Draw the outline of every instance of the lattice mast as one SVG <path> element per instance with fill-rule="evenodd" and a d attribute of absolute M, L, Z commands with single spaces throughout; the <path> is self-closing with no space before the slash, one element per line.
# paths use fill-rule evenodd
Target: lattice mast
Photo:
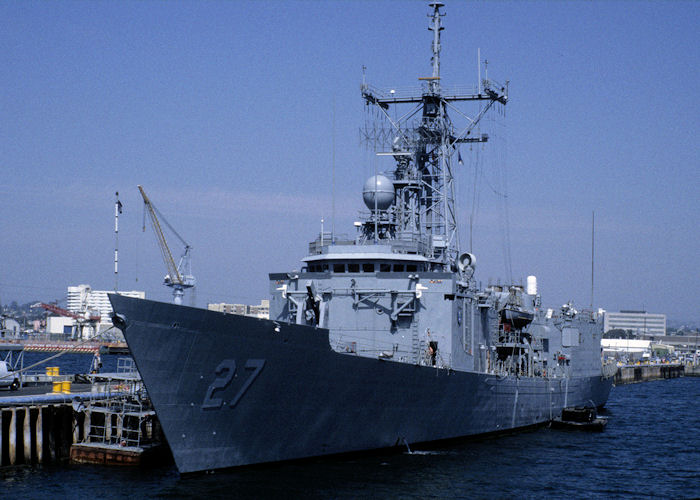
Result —
<path fill-rule="evenodd" d="M 474 89 L 458 89 L 446 91 L 441 84 L 440 61 L 442 22 L 441 2 L 429 3 L 431 8 L 429 29 L 432 33 L 432 76 L 419 78 L 423 87 L 414 91 L 403 92 L 395 90 L 383 91 L 362 82 L 361 91 L 368 108 L 378 110 L 373 121 L 367 122 L 361 132 L 366 142 L 380 148 L 390 147 L 391 151 L 376 154 L 392 156 L 396 163 L 391 178 L 394 189 L 394 205 L 385 211 L 373 210 L 365 227 L 375 232 L 365 238 L 412 241 L 434 262 L 452 264 L 460 253 L 453 170 L 455 166 L 453 159 L 460 143 L 488 141 L 488 135 L 472 136 L 482 117 L 496 103 L 507 104 L 507 86 L 500 86 L 489 80 L 484 80 Z M 470 115 L 460 110 L 457 104 L 466 101 L 485 101 L 475 114 Z M 447 111 L 453 111 L 464 124 L 456 128 Z M 395 108 L 393 115 L 399 118 L 392 118 L 390 107 Z"/>

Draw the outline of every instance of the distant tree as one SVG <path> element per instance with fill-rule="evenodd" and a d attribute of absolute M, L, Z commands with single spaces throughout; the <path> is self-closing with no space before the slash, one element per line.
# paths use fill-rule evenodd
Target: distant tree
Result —
<path fill-rule="evenodd" d="M 622 329 L 611 329 L 604 333 L 603 337 L 606 338 L 628 338 L 628 333 L 626 330 Z"/>

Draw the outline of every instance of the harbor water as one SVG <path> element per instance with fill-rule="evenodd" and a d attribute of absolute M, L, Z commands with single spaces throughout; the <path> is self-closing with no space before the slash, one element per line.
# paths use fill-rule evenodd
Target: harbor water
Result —
<path fill-rule="evenodd" d="M 614 387 L 604 414 L 611 420 L 603 433 L 572 432 L 543 428 L 514 435 L 457 443 L 444 447 L 357 457 L 339 457 L 252 467 L 181 478 L 173 466 L 144 469 L 126 469 L 89 466 L 38 466 L 0 469 L 0 490 L 14 498 L 82 498 L 90 496 L 102 498 L 185 498 L 196 497 L 213 498 L 521 498 L 700 498 L 700 378 L 678 378 Z"/>
<path fill-rule="evenodd" d="M 28 372 L 34 372 L 45 373 L 45 366 L 51 366 L 59 367 L 59 374 L 84 374 L 89 373 L 93 359 L 93 354 L 69 353 L 64 353 L 59 356 L 46 363 L 33 368 Z M 128 357 L 123 355 L 104 354 L 100 356 L 102 364 L 101 372 L 116 372 L 119 358 Z M 44 360 L 56 354 L 55 352 L 25 352 L 23 366 L 26 368 L 34 364 Z"/>

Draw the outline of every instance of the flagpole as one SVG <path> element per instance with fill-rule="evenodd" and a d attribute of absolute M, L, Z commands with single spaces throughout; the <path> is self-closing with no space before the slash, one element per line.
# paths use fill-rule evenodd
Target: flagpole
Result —
<path fill-rule="evenodd" d="M 114 227 L 115 235 L 115 241 L 114 264 L 114 272 L 115 280 L 114 293 L 118 292 L 118 227 L 119 215 L 122 211 L 122 205 L 119 199 L 119 194 L 117 191 L 115 194 L 115 223 Z"/>

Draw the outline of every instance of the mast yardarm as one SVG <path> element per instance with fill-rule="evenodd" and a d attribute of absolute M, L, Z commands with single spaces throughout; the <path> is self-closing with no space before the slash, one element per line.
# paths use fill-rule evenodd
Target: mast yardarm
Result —
<path fill-rule="evenodd" d="M 386 209 L 372 209 L 362 225 L 360 237 L 363 242 L 391 243 L 396 252 L 423 254 L 437 265 L 448 265 L 453 268 L 460 253 L 453 170 L 456 166 L 452 159 L 461 143 L 487 142 L 487 134 L 474 134 L 482 117 L 496 103 L 507 104 L 507 88 L 487 79 L 473 88 L 446 88 L 441 84 L 440 61 L 442 21 L 441 2 L 429 3 L 431 8 L 429 29 L 433 34 L 431 59 L 432 76 L 419 77 L 422 87 L 409 91 L 381 90 L 363 82 L 360 88 L 368 108 L 378 110 L 361 131 L 363 139 L 377 148 L 377 155 L 394 157 L 395 165 L 393 171 L 381 173 L 393 183 L 394 203 Z M 459 108 L 469 101 L 484 101 L 480 108 L 471 112 Z M 450 112 L 457 118 L 453 122 Z"/>

